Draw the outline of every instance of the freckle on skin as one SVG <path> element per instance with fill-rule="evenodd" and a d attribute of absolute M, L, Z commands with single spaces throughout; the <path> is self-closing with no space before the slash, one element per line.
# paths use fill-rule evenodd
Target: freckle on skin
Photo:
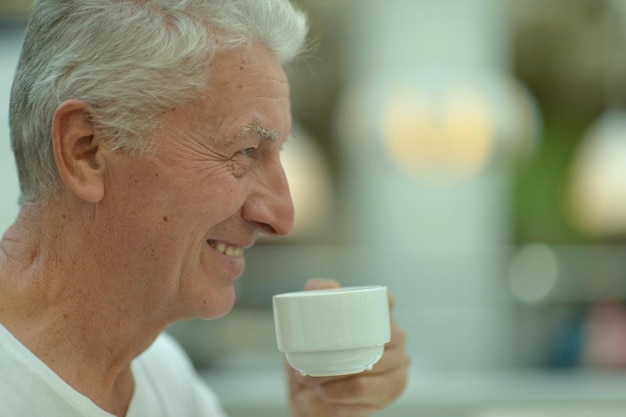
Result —
<path fill-rule="evenodd" d="M 163 220 L 164 222 L 168 222 L 168 217 L 167 216 L 163 216 Z"/>

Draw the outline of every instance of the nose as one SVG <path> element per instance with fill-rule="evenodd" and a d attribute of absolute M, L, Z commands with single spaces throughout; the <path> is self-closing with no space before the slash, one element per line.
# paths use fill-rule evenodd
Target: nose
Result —
<path fill-rule="evenodd" d="M 288 182 L 283 168 L 278 160 L 269 170 L 259 174 L 258 181 L 253 185 L 248 198 L 242 209 L 242 215 L 243 219 L 256 225 L 261 232 L 280 237 L 286 237 L 292 231 L 294 220 L 294 208 L 292 199 L 290 194 Z"/>

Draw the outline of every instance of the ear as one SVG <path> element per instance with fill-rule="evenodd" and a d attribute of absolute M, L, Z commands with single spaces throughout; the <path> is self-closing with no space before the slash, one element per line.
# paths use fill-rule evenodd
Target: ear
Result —
<path fill-rule="evenodd" d="M 102 138 L 96 135 L 94 124 L 92 120 L 93 108 L 90 104 L 78 99 L 73 99 L 62 102 L 57 108 L 54 114 L 52 124 L 52 142 L 55 161 L 61 180 L 77 197 L 87 202 L 94 203 L 98 202 L 104 197 L 105 181 L 105 160 L 104 155 L 107 150 L 102 142 Z"/>

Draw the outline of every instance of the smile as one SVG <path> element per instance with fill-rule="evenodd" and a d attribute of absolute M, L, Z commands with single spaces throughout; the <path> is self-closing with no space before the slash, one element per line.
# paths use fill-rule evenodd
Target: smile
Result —
<path fill-rule="evenodd" d="M 207 243 L 213 248 L 217 251 L 229 257 L 235 258 L 239 258 L 243 256 L 244 249 L 240 247 L 236 246 L 232 246 L 222 242 L 218 242 L 208 241 Z"/>

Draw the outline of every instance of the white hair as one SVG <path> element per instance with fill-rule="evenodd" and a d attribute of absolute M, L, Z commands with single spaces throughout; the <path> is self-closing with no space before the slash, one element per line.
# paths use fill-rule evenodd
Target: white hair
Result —
<path fill-rule="evenodd" d="M 16 160 L 21 191 L 20 204 L 33 204 L 58 194 L 59 180 L 52 152 L 51 123 L 55 110 L 63 101 L 74 98 L 88 102 L 94 109 L 93 122 L 113 139 L 115 148 L 143 151 L 149 148 L 145 135 L 153 129 L 164 111 L 206 91 L 209 78 L 208 64 L 217 51 L 227 50 L 255 41 L 262 43 L 284 64 L 292 60 L 303 51 L 308 28 L 305 15 L 292 7 L 288 0 L 35 0 L 11 94 L 10 113 L 11 141 Z"/>

